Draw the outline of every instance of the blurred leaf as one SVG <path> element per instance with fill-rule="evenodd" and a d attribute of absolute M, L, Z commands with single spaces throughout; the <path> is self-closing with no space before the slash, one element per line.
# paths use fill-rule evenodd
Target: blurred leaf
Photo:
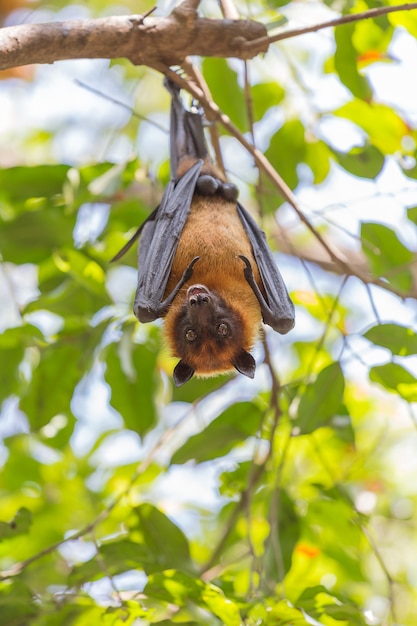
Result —
<path fill-rule="evenodd" d="M 277 500 L 277 509 L 269 511 L 269 517 L 271 521 L 271 533 L 276 532 L 276 538 L 270 537 L 268 541 L 267 560 L 267 574 L 270 581 L 281 581 L 291 568 L 293 553 L 300 536 L 301 525 L 293 502 L 285 490 L 280 490 Z M 272 498 L 271 503 L 275 501 Z"/>
<path fill-rule="evenodd" d="M 264 154 L 286 183 L 293 189 L 297 186 L 298 182 L 297 166 L 305 160 L 306 146 L 304 134 L 305 130 L 302 124 L 299 120 L 290 120 L 283 125 L 272 137 L 268 148 Z"/>
<path fill-rule="evenodd" d="M 407 209 L 407 213 L 408 219 L 417 225 L 417 206 L 415 206 Z"/>
<path fill-rule="evenodd" d="M 403 398 L 409 402 L 417 402 L 417 379 L 406 369 L 400 365 L 395 363 L 387 363 L 387 364 L 371 367 L 369 375 L 371 380 L 378 383 L 392 393 L 397 393 Z"/>
<path fill-rule="evenodd" d="M 11 626 L 15 624 L 19 626 L 26 626 L 31 618 L 37 615 L 40 611 L 40 606 L 33 603 L 33 594 L 23 583 L 17 580 L 0 582 L 0 626 Z"/>
<path fill-rule="evenodd" d="M 301 397 L 296 418 L 293 423 L 295 427 L 299 429 L 299 434 L 308 434 L 323 426 L 330 425 L 340 412 L 342 406 L 344 391 L 344 376 L 341 368 L 339 362 L 335 362 L 321 370 L 314 382 L 307 385 Z"/>
<path fill-rule="evenodd" d="M 100 544 L 99 550 L 107 571 L 113 576 L 132 569 L 144 570 L 146 571 L 148 567 L 153 568 L 157 561 L 154 556 L 144 544 L 134 542 L 128 539 L 120 539 Z M 96 558 L 92 559 L 80 565 L 73 567 L 70 577 L 70 583 L 73 585 L 80 585 L 88 581 L 96 580 L 106 575 L 101 564 Z"/>
<path fill-rule="evenodd" d="M 24 351 L 23 347 L 5 348 L 1 347 L 0 372 L 0 406 L 4 399 L 18 392 L 17 391 L 19 386 L 19 375 L 18 368 L 23 359 Z"/>
<path fill-rule="evenodd" d="M 34 198 L 47 198 L 61 194 L 68 170 L 71 169 L 66 165 L 40 165 L 31 167 L 15 167 L 7 169 L 3 168 L 0 171 L 0 198 L 8 200 L 17 209 L 22 209 L 27 199 Z M 0 219 L 2 214 L 0 210 Z"/>
<path fill-rule="evenodd" d="M 305 161 L 312 171 L 314 177 L 313 184 L 318 184 L 322 183 L 330 172 L 330 159 L 331 153 L 328 147 L 324 142 L 314 139 L 306 142 L 306 148 Z"/>
<path fill-rule="evenodd" d="M 405 246 L 401 242 L 394 231 L 383 224 L 368 222 L 362 222 L 361 229 L 362 248 L 368 259 L 370 264 L 372 273 L 378 277 L 386 278 L 393 286 L 406 292 L 412 287 L 412 274 L 409 266 L 413 262 L 414 254 Z"/>
<path fill-rule="evenodd" d="M 75 387 L 82 377 L 89 366 L 93 353 L 98 344 L 105 329 L 104 324 L 93 328 L 83 328 L 83 332 L 61 333 L 57 342 L 46 346 L 39 353 L 39 361 L 33 370 L 32 377 L 20 401 L 20 407 L 28 417 L 32 430 L 38 430 L 49 422 L 52 417 L 61 413 L 67 416 L 71 415 L 71 402 Z"/>
<path fill-rule="evenodd" d="M 386 323 L 384 324 L 379 324 L 369 329 L 364 335 L 368 340 L 375 344 L 388 349 L 395 355 L 405 356 L 417 354 L 417 334 L 411 328 L 392 323 Z"/>
<path fill-rule="evenodd" d="M 225 597 L 223 593 L 219 588 L 212 584 L 204 583 L 198 579 L 194 579 L 181 572 L 177 572 L 173 570 L 169 570 L 162 573 L 152 574 L 149 579 L 144 591 L 147 596 L 180 606 L 193 602 L 201 608 L 209 610 L 213 614 L 220 619 L 221 623 L 227 626 L 240 626 L 242 622 L 239 610 L 236 604 L 230 599 Z"/>
<path fill-rule="evenodd" d="M 395 26 L 403 26 L 415 39 L 417 36 L 417 19 L 415 13 L 412 11 L 401 11 L 387 15 L 388 20 Z"/>
<path fill-rule="evenodd" d="M 367 145 L 364 147 L 355 147 L 351 149 L 349 153 L 344 153 L 334 150 L 338 162 L 345 170 L 354 175 L 363 178 L 368 178 L 372 179 L 376 178 L 382 169 L 385 162 L 384 156 L 374 145 Z"/>
<path fill-rule="evenodd" d="M 234 124 L 238 126 L 240 130 L 245 131 L 248 127 L 248 118 L 246 108 L 246 103 L 243 90 L 239 84 L 236 72 L 230 66 L 227 60 L 218 58 L 205 58 L 202 64 L 204 75 L 209 87 L 214 101 L 224 113 L 230 117 Z"/>
<path fill-rule="evenodd" d="M 204 431 L 189 438 L 187 442 L 175 452 L 171 460 L 171 464 L 181 464 L 193 458 L 198 463 L 224 456 L 237 444 L 256 434 L 260 426 L 263 414 L 257 405 L 249 402 L 241 402 L 231 406 L 212 422 L 207 427 Z"/>
<path fill-rule="evenodd" d="M 345 24 L 334 29 L 336 46 L 335 59 L 335 68 L 342 82 L 352 93 L 356 97 L 365 100 L 370 100 L 372 96 L 372 91 L 366 77 L 362 76 L 358 71 L 357 64 L 358 53 L 353 44 L 353 36 L 356 28 L 356 24 Z"/>
<path fill-rule="evenodd" d="M 67 278 L 66 274 L 60 273 L 62 282 L 50 292 L 42 293 L 38 298 L 27 305 L 24 310 L 25 314 L 40 310 L 46 310 L 62 317 L 67 320 L 72 317 L 85 319 L 86 325 L 93 315 L 105 306 L 111 303 L 110 298 L 105 290 L 100 295 L 94 293 L 95 289 L 91 289 L 72 280 Z M 99 285 L 96 291 L 99 292 Z"/>
<path fill-rule="evenodd" d="M 172 391 L 172 397 L 173 401 L 192 402 L 198 398 L 202 398 L 223 387 L 232 379 L 227 375 L 208 378 L 198 378 L 194 377 L 185 385 L 178 388 L 176 386 Z"/>
<path fill-rule="evenodd" d="M 251 89 L 251 93 L 254 117 L 255 122 L 261 120 L 269 109 L 280 104 L 284 98 L 285 92 L 283 88 L 276 82 L 264 82 L 254 85 Z"/>
<path fill-rule="evenodd" d="M 324 626 L 324 622 L 319 622 L 309 615 L 302 609 L 294 607 L 289 601 L 277 599 L 276 596 L 272 599 L 269 598 L 260 605 L 255 605 L 249 613 L 253 618 L 255 624 L 262 624 L 262 626 Z"/>
<path fill-rule="evenodd" d="M 66 215 L 60 207 L 54 208 L 49 207 L 38 210 L 29 210 L 21 214 L 15 219 L 2 224 L 0 231 L 0 249 L 3 260 L 18 263 L 37 263 L 49 257 L 53 251 L 62 247 L 71 247 L 73 243 L 73 232 L 75 221 L 75 215 Z"/>
<path fill-rule="evenodd" d="M 351 120 L 367 133 L 371 144 L 373 145 L 384 154 L 393 154 L 398 151 L 402 154 L 403 146 L 403 140 L 409 133 L 409 129 L 404 121 L 393 109 L 386 105 L 373 102 L 368 103 L 360 99 L 356 99 L 351 101 L 334 111 L 335 115 Z"/>
<path fill-rule="evenodd" d="M 100 265 L 80 252 L 72 249 L 68 249 L 55 253 L 53 257 L 56 264 L 59 269 L 73 278 L 75 282 L 96 296 L 103 298 L 106 296 L 105 283 L 105 273 Z"/>
<path fill-rule="evenodd" d="M 192 570 L 192 566 L 188 542 L 182 531 L 165 515 L 159 510 L 151 504 L 146 503 L 132 509 L 132 513 L 136 518 L 136 522 L 130 522 L 130 526 L 132 530 L 138 528 L 141 532 L 143 541 L 149 550 L 154 556 L 154 565 L 147 569 L 147 571 L 160 571 L 166 569 L 178 569 L 189 572 Z"/>
<path fill-rule="evenodd" d="M 365 626 L 367 622 L 364 617 L 362 612 L 359 608 L 354 606 L 341 596 L 331 593 L 321 585 L 305 589 L 296 602 L 296 605 L 305 610 L 314 617 L 319 618 L 328 616 L 338 621 L 346 621 L 351 626 Z"/>
<path fill-rule="evenodd" d="M 22 506 L 17 512 L 13 520 L 9 522 L 0 521 L 0 541 L 6 539 L 20 535 L 28 533 L 32 522 L 32 515 L 30 511 L 26 508 Z"/>
<path fill-rule="evenodd" d="M 156 412 L 154 399 L 156 383 L 155 375 L 156 359 L 156 354 L 145 345 L 125 342 L 121 345 L 111 344 L 106 351 L 106 365 L 105 380 L 109 384 L 111 391 L 110 403 L 121 415 L 127 428 L 139 433 L 143 437 L 156 423 Z M 130 365 L 123 364 L 123 360 L 127 361 Z M 125 353 L 120 353 L 123 346 Z"/>

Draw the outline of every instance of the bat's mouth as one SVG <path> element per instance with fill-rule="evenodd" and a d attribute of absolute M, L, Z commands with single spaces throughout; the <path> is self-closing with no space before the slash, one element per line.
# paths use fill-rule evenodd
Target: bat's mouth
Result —
<path fill-rule="evenodd" d="M 188 288 L 187 293 L 187 297 L 199 295 L 197 294 L 208 294 L 209 292 L 205 286 L 201 285 L 193 285 Z"/>

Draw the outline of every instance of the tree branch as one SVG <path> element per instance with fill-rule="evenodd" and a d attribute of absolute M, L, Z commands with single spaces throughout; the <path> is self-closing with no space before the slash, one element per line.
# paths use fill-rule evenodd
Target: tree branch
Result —
<path fill-rule="evenodd" d="M 266 52 L 268 46 L 265 27 L 261 24 L 250 20 L 216 20 L 199 17 L 192 3 L 184 2 L 167 17 L 150 17 L 138 15 L 122 16 L 39 24 L 26 24 L 0 29 L 0 70 L 28 64 L 41 63 L 52 63 L 60 60 L 86 58 L 128 58 L 133 64 L 151 66 L 158 62 L 170 65 L 180 65 L 187 55 L 222 57 L 252 58 L 261 52 Z M 259 45 L 246 50 L 244 44 L 252 40 L 262 41 Z"/>

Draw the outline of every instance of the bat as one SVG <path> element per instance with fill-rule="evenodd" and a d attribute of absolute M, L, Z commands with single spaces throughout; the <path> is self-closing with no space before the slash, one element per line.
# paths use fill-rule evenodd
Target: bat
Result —
<path fill-rule="evenodd" d="M 250 352 L 258 336 L 262 321 L 283 335 L 294 327 L 294 307 L 268 245 L 264 233 L 238 200 L 238 190 L 210 160 L 205 142 L 201 107 L 184 108 L 177 85 L 166 78 L 165 84 L 171 95 L 170 146 L 171 179 L 158 206 L 114 259 L 119 259 L 139 236 L 137 287 L 133 313 L 143 323 L 164 317 L 164 334 L 172 355 L 180 359 L 173 372 L 174 383 L 180 387 L 195 375 L 207 376 L 236 370 L 250 378 L 254 378 L 256 363 Z"/>

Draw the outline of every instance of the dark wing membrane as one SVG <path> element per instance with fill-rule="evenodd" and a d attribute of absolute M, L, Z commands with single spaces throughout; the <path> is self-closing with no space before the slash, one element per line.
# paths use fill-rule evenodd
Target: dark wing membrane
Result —
<path fill-rule="evenodd" d="M 242 257 L 246 264 L 245 275 L 259 301 L 264 322 L 283 335 L 293 328 L 295 320 L 294 306 L 287 291 L 284 281 L 274 260 L 270 249 L 267 243 L 265 234 L 243 206 L 237 203 L 237 211 L 250 241 L 266 294 L 266 300 L 257 286 L 252 274 L 249 261 Z"/>
<path fill-rule="evenodd" d="M 195 112 L 186 110 L 180 97 L 180 87 L 166 77 L 164 83 L 172 97 L 171 104 L 170 131 L 170 159 L 171 173 L 172 177 L 176 176 L 178 166 L 182 158 L 187 157 L 194 157 L 199 159 L 203 159 L 207 157 L 207 148 L 205 142 L 202 118 L 203 114 L 202 109 L 198 108 Z"/>
<path fill-rule="evenodd" d="M 165 315 L 167 309 L 182 285 L 184 281 L 180 281 L 172 293 L 164 300 L 164 294 L 181 234 L 189 214 L 196 183 L 202 167 L 202 161 L 197 161 L 177 183 L 171 180 L 164 194 L 154 220 L 146 223 L 143 229 L 139 245 L 139 257 L 138 280 L 134 306 L 134 313 L 141 322 L 148 322 Z"/>

